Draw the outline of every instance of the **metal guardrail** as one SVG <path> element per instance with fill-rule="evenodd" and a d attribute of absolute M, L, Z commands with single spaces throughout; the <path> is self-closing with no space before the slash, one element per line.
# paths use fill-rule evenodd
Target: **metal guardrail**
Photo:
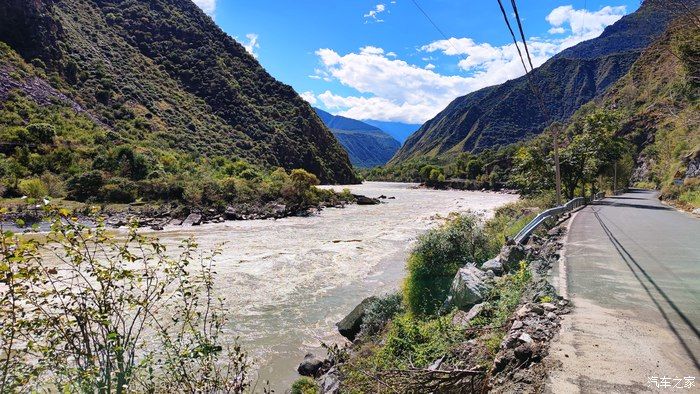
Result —
<path fill-rule="evenodd" d="M 564 205 L 552 208 L 544 211 L 538 215 L 515 236 L 514 240 L 517 244 L 521 244 L 528 239 L 537 228 L 548 219 L 566 212 L 569 212 L 586 204 L 586 199 L 582 197 L 578 197 L 571 200 Z"/>

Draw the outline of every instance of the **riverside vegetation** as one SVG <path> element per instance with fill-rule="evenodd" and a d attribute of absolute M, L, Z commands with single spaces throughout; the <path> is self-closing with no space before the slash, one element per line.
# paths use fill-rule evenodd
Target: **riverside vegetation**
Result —
<path fill-rule="evenodd" d="M 473 213 L 453 215 L 445 224 L 422 235 L 407 261 L 407 274 L 401 292 L 376 298 L 367 305 L 358 337 L 353 344 L 351 352 L 335 347 L 329 349 L 330 360 L 336 364 L 342 392 L 389 392 L 397 388 L 410 391 L 419 386 L 409 376 L 411 371 L 428 368 L 435 361 L 458 368 L 470 367 L 487 371 L 491 366 L 506 332 L 505 324 L 518 306 L 531 279 L 530 269 L 524 260 L 514 273 L 496 279 L 484 302 L 482 312 L 466 326 L 453 323 L 458 309 L 445 309 L 444 304 L 457 271 L 470 262 L 479 266 L 492 256 L 496 256 L 507 239 L 513 236 L 540 211 L 553 204 L 552 194 L 521 200 L 498 209 L 493 218 L 485 222 Z M 298 393 L 315 393 L 321 388 L 309 378 L 302 378 L 295 387 Z M 460 354 L 466 343 L 477 342 L 479 350 L 466 360 Z M 541 301 L 552 301 L 551 296 Z M 402 377 L 402 371 L 408 375 Z"/>
<path fill-rule="evenodd" d="M 288 170 L 253 164 L 234 156 L 197 156 L 171 149 L 140 145 L 122 140 L 107 128 L 92 120 L 89 115 L 58 105 L 40 105 L 20 91 L 12 91 L 0 107 L 0 185 L 0 197 L 7 197 L 6 206 L 19 206 L 14 199 L 24 195 L 34 199 L 50 197 L 72 207 L 84 207 L 70 201 L 93 204 L 126 204 L 138 201 L 157 205 L 175 203 L 174 215 L 186 216 L 189 211 L 213 209 L 222 214 L 227 207 L 259 207 L 269 204 L 283 204 L 287 213 L 296 213 L 321 203 L 336 205 L 342 201 L 351 201 L 352 197 L 314 188 L 320 181 L 315 175 L 300 169 Z M 40 72 L 22 61 L 9 47 L 0 43 L 3 61 L 23 65 L 16 70 L 19 79 L 27 79 Z"/>
<path fill-rule="evenodd" d="M 0 234 L 0 376 L 0 393 L 36 391 L 121 393 L 128 392 L 241 392 L 248 387 L 248 362 L 245 352 L 234 342 L 223 342 L 221 336 L 223 328 L 229 317 L 223 308 L 220 294 L 212 287 L 215 270 L 212 260 L 216 252 L 199 253 L 193 239 L 184 240 L 177 252 L 171 253 L 156 239 L 139 235 L 134 227 L 121 239 L 111 238 L 102 224 L 92 228 L 82 226 L 64 212 L 48 212 L 52 222 L 51 231 L 42 238 L 21 238 L 7 230 Z"/>

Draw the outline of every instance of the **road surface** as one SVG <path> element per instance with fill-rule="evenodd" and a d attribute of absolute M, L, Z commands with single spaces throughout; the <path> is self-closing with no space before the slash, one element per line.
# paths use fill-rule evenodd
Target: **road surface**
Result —
<path fill-rule="evenodd" d="M 655 192 L 634 190 L 623 195 L 604 199 L 579 211 L 572 220 L 564 252 L 567 292 L 575 306 L 574 312 L 563 320 L 559 339 L 552 344 L 551 357 L 553 368 L 546 390 L 555 393 L 619 392 L 660 391 L 656 383 L 666 376 L 679 392 L 699 392 L 700 324 L 700 219 L 660 204 Z M 677 389 L 691 381 L 692 388 Z"/>

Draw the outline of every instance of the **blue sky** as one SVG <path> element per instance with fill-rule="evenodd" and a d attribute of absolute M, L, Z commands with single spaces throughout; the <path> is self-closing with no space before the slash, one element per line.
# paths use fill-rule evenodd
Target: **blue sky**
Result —
<path fill-rule="evenodd" d="M 292 86 L 311 103 L 332 113 L 360 119 L 422 123 L 435 115 L 455 98 L 485 86 L 496 84 L 520 76 L 524 72 L 495 0 L 416 0 L 449 40 L 446 40 L 410 0 L 193 0 L 229 34 L 245 45 L 274 77 Z M 568 46 L 599 35 L 604 27 L 640 7 L 640 0 L 573 0 L 567 1 L 521 0 L 518 5 L 535 66 Z M 503 3 L 510 10 L 509 1 Z"/>

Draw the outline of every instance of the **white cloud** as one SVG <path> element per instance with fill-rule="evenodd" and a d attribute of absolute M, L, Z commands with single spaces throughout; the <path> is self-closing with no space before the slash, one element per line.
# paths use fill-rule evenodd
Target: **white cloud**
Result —
<path fill-rule="evenodd" d="M 356 52 L 341 55 L 330 49 L 321 49 L 316 52 L 320 59 L 325 75 L 359 92 L 361 95 L 343 97 L 328 91 L 316 96 L 326 107 L 337 112 L 341 115 L 357 119 L 371 119 L 391 121 L 402 121 L 408 123 L 421 123 L 434 116 L 456 97 L 485 86 L 485 82 L 479 78 L 443 75 L 406 62 L 402 60 L 389 58 L 381 48 L 365 47 Z"/>
<path fill-rule="evenodd" d="M 257 53 L 255 53 L 256 48 L 257 49 L 261 47 L 260 46 L 258 42 L 259 37 L 258 35 L 253 33 L 248 33 L 246 37 L 248 41 L 247 43 L 243 43 L 244 48 L 253 56 L 257 58 Z"/>
<path fill-rule="evenodd" d="M 560 6 L 551 11 L 549 15 L 545 18 L 553 27 L 561 27 L 568 23 L 574 36 L 583 36 L 592 34 L 599 35 L 605 27 L 615 22 L 626 14 L 626 6 L 607 6 L 600 9 L 599 11 L 593 12 L 583 9 L 576 10 L 570 5 L 565 6 Z"/>
<path fill-rule="evenodd" d="M 496 46 L 486 43 L 479 43 L 470 38 L 452 38 L 433 42 L 421 47 L 420 51 L 427 55 L 421 58 L 428 63 L 424 68 L 396 58 L 394 52 L 385 52 L 382 48 L 367 46 L 353 52 L 342 55 L 331 49 L 319 49 L 316 53 L 322 65 L 316 70 L 313 77 L 330 81 L 334 80 L 357 91 L 355 95 L 343 96 L 327 91 L 314 97 L 329 109 L 344 116 L 359 119 L 371 119 L 412 123 L 421 123 L 433 117 L 456 98 L 487 86 L 498 84 L 523 75 L 524 71 L 515 44 Z M 556 7 L 545 19 L 551 24 L 550 34 L 571 33 L 566 37 L 528 38 L 528 45 L 534 66 L 538 66 L 557 53 L 579 42 L 598 36 L 605 27 L 621 18 L 625 13 L 625 7 L 605 7 L 596 12 L 574 9 L 570 6 Z M 434 52 L 447 56 L 461 56 L 458 67 L 466 74 L 460 75 L 444 75 L 436 72 Z"/>
<path fill-rule="evenodd" d="M 470 38 L 451 38 L 447 40 L 440 40 L 424 46 L 420 49 L 427 52 L 434 52 L 439 51 L 446 55 L 453 56 L 459 55 L 463 57 L 458 64 L 461 69 L 485 81 L 490 85 L 504 82 L 510 79 L 517 78 L 525 73 L 515 44 L 511 44 L 500 46 L 493 46 L 487 43 L 477 43 Z M 535 41 L 528 41 L 528 47 L 535 67 L 540 65 L 557 52 L 558 45 L 549 42 Z"/>
<path fill-rule="evenodd" d="M 317 102 L 317 100 L 313 92 L 311 91 L 306 91 L 302 93 L 301 92 L 300 97 L 312 105 L 315 105 Z"/>
<path fill-rule="evenodd" d="M 376 5 L 374 9 L 370 10 L 368 13 L 364 14 L 364 19 L 365 17 L 367 19 L 366 24 L 368 21 L 372 21 L 378 23 L 384 22 L 385 21 L 381 19 L 380 20 L 379 15 L 387 10 L 385 5 L 380 3 Z"/>
<path fill-rule="evenodd" d="M 216 0 L 193 0 L 195 4 L 201 8 L 205 13 L 213 17 L 216 9 Z"/>
<path fill-rule="evenodd" d="M 562 34 L 566 32 L 566 29 L 562 27 L 553 27 L 548 30 L 549 35 L 550 34 Z"/>

